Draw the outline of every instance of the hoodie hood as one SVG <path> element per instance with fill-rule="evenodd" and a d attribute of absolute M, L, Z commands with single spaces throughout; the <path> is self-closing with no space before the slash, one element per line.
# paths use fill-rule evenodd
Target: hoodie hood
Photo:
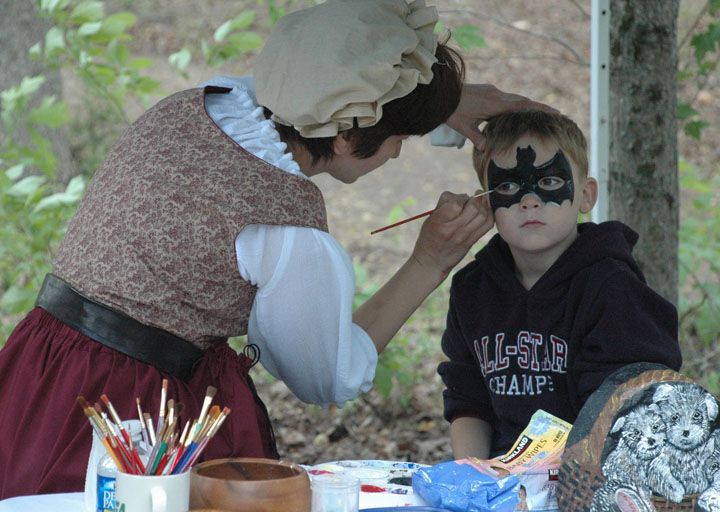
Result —
<path fill-rule="evenodd" d="M 632 250 L 638 240 L 638 233 L 619 221 L 608 221 L 600 224 L 590 222 L 578 224 L 578 237 L 568 249 L 563 253 L 530 290 L 531 293 L 547 293 L 560 286 L 587 267 L 591 267 L 601 260 L 611 259 L 626 265 L 645 283 L 645 277 L 632 256 Z M 495 235 L 483 250 L 476 254 L 476 259 L 486 274 L 502 288 L 517 288 L 517 292 L 527 292 L 515 275 L 514 261 L 509 247 L 500 235 Z"/>

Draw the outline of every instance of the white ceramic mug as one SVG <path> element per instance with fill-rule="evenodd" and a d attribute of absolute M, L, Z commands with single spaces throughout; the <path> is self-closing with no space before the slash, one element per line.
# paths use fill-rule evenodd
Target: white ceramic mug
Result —
<path fill-rule="evenodd" d="M 116 499 L 115 512 L 187 512 L 189 508 L 190 471 L 186 471 L 180 474 L 172 475 L 153 476 L 137 475 L 118 472 L 116 483 Z"/>

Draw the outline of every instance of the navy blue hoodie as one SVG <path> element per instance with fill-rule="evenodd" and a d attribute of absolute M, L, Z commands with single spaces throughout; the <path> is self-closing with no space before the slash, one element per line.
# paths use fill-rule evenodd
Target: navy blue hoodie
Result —
<path fill-rule="evenodd" d="M 621 222 L 611 221 L 600 224 L 586 223 L 578 225 L 579 236 L 530 290 L 526 290 L 516 276 L 514 262 L 508 246 L 498 234 L 476 255 L 475 260 L 456 273 L 452 281 L 447 326 L 442 339 L 442 347 L 449 360 L 440 364 L 438 370 L 446 386 L 444 393 L 444 416 L 449 421 L 462 416 L 474 416 L 489 422 L 493 427 L 492 454 L 500 454 L 509 450 L 536 410 L 541 409 L 572 423 L 588 396 L 615 370 L 630 363 L 645 361 L 663 364 L 678 371 L 682 362 L 677 338 L 678 316 L 674 306 L 647 286 L 643 274 L 630 253 L 639 236 Z"/>

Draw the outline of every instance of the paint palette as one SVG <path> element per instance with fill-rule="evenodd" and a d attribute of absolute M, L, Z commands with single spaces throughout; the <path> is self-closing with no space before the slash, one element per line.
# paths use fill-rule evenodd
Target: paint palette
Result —
<path fill-rule="evenodd" d="M 425 505 L 424 501 L 418 496 L 416 496 L 412 488 L 412 474 L 418 469 L 428 465 L 417 463 L 396 461 L 374 460 L 340 460 L 305 467 L 311 478 L 317 474 L 340 473 L 350 475 L 359 479 L 361 483 L 360 508 L 418 505 Z"/>

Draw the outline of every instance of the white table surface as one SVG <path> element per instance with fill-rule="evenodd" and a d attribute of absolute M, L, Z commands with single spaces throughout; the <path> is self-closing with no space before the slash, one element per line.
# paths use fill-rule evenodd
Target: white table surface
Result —
<path fill-rule="evenodd" d="M 84 512 L 84 492 L 76 492 L 74 493 L 51 494 L 16 497 L 0 501 L 0 512 Z M 359 509 L 366 508 L 417 505 L 428 505 L 420 497 L 416 495 L 408 487 L 408 494 L 397 494 L 390 492 L 360 492 Z M 401 462 L 385 461 L 342 461 L 319 464 L 313 467 L 334 470 L 342 470 L 337 464 L 349 463 L 344 469 L 345 471 L 362 470 L 367 463 L 371 470 L 385 469 L 384 464 L 390 467 L 394 464 L 414 464 Z M 387 478 L 375 480 L 360 477 L 362 483 L 386 487 L 400 487 L 387 485 Z M 356 464 L 361 464 L 360 468 L 352 467 Z"/>
<path fill-rule="evenodd" d="M 82 512 L 84 509 L 84 492 L 77 492 L 75 493 L 52 494 L 16 497 L 0 501 L 0 512 L 37 512 L 44 511 L 51 512 Z"/>
<path fill-rule="evenodd" d="M 82 512 L 84 508 L 84 493 L 79 492 L 75 493 L 52 494 L 16 497 L 0 501 L 0 512 Z M 359 503 L 361 509 L 366 508 L 411 505 L 427 505 L 419 496 L 396 496 L 384 494 L 361 493 Z"/>

